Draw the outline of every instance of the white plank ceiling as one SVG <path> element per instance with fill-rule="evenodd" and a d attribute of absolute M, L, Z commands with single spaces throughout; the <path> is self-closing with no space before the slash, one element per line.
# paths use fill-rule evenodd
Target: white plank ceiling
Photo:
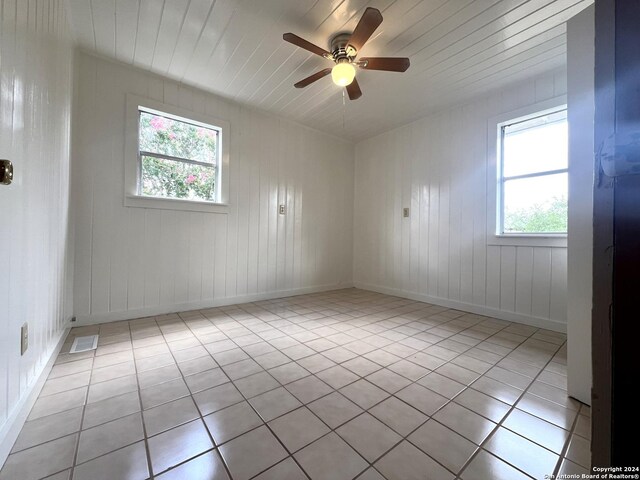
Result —
<path fill-rule="evenodd" d="M 591 0 L 203 0 L 68 0 L 75 39 L 84 50 L 115 59 L 303 123 L 312 127 L 354 140 L 365 138 L 413 120 L 442 107 L 550 70 L 564 67 L 566 50 L 566 20 L 591 4 Z M 333 33 L 352 31 L 367 5 L 381 9 L 384 21 L 361 51 L 359 56 L 408 56 L 412 65 L 405 74 L 359 70 L 357 76 L 364 96 L 356 101 L 343 100 L 343 92 L 327 77 L 302 90 L 292 87 L 295 82 L 333 63 L 283 41 L 282 33 L 293 32 L 326 49 Z"/>

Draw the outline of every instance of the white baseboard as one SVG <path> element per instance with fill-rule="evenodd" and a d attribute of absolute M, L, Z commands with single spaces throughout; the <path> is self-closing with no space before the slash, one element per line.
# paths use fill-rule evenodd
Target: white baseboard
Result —
<path fill-rule="evenodd" d="M 520 323 L 536 327 L 564 333 L 567 331 L 567 326 L 564 322 L 506 311 L 490 307 L 477 305 L 469 303 L 431 296 L 415 292 L 410 292 L 398 289 L 358 282 L 354 282 L 354 286 L 357 288 L 415 300 L 459 310 L 513 322 Z"/>
<path fill-rule="evenodd" d="M 76 321 L 72 326 L 79 326 L 134 319 L 158 315 L 195 310 L 274 299 L 341 289 L 353 288 L 353 284 L 350 281 L 345 283 L 315 286 L 253 294 L 241 295 L 198 302 L 192 302 L 134 309 L 129 310 L 88 315 L 77 315 Z"/>
<path fill-rule="evenodd" d="M 52 351 L 48 360 L 41 368 L 36 380 L 30 387 L 28 391 L 23 394 L 21 399 L 14 407 L 0 431 L 0 469 L 5 462 L 34 404 L 37 399 L 69 332 L 70 327 L 66 327 L 61 333 L 60 337 L 56 345 Z"/>

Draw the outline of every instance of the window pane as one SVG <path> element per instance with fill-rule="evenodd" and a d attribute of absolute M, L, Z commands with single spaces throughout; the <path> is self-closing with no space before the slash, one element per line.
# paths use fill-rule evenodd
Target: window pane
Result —
<path fill-rule="evenodd" d="M 215 164 L 217 151 L 218 134 L 216 130 L 199 126 L 146 112 L 140 110 L 139 150 L 150 152 Z"/>
<path fill-rule="evenodd" d="M 146 156 L 142 156 L 141 189 L 142 195 L 158 197 L 211 201 L 215 200 L 214 190 L 215 182 L 215 168 L 206 166 L 198 165 Z"/>
<path fill-rule="evenodd" d="M 503 152 L 503 176 L 508 177 L 540 172 L 568 168 L 568 132 L 566 114 L 566 110 L 556 113 L 539 117 L 504 127 Z"/>
<path fill-rule="evenodd" d="M 566 233 L 567 225 L 568 173 L 550 175 L 504 181 L 504 233 Z"/>

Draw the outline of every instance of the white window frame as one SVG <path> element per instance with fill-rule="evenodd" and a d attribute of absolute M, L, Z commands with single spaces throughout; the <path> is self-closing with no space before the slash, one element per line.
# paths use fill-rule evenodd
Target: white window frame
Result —
<path fill-rule="evenodd" d="M 127 94 L 126 99 L 125 143 L 124 168 L 125 175 L 124 192 L 124 205 L 128 207 L 149 208 L 206 212 L 228 214 L 229 183 L 228 179 L 229 165 L 229 122 L 146 98 L 131 94 Z M 139 113 L 141 109 L 153 113 L 157 113 L 181 121 L 194 124 L 198 124 L 206 128 L 214 128 L 219 132 L 218 139 L 219 156 L 216 166 L 216 172 L 215 201 L 195 200 L 145 196 L 140 194 L 139 189 L 140 182 L 139 127 Z"/>
<path fill-rule="evenodd" d="M 487 177 L 487 240 L 489 245 L 530 246 L 549 247 L 567 247 L 567 233 L 561 233 L 500 233 L 502 210 L 502 174 L 501 170 L 502 160 L 502 126 L 515 123 L 567 108 L 566 96 L 564 95 L 527 106 L 514 111 L 504 113 L 489 119 L 487 129 L 488 134 L 487 145 L 488 172 Z"/>

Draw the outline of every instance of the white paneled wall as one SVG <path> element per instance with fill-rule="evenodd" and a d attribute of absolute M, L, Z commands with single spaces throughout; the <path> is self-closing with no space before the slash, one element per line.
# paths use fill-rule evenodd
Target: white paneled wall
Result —
<path fill-rule="evenodd" d="M 401 295 L 564 331 L 566 323 L 567 248 L 497 245 L 491 244 L 488 230 L 489 200 L 487 194 L 488 158 L 488 120 L 492 118 L 566 93 L 566 72 L 560 71 L 533 79 L 518 86 L 433 115 L 364 141 L 356 145 L 354 232 L 354 282 L 357 286 Z M 410 218 L 402 218 L 402 207 L 410 207 Z"/>
<path fill-rule="evenodd" d="M 73 191 L 76 208 L 75 267 L 75 311 L 80 322 L 128 318 L 159 313 L 351 285 L 352 275 L 353 178 L 354 148 L 351 143 L 194 89 L 132 67 L 81 54 L 78 58 L 77 108 L 74 119 Z M 123 207 L 123 188 L 125 99 L 127 92 L 230 121 L 230 205 L 228 214 Z M 286 215 L 278 215 L 278 204 L 286 204 Z"/>
<path fill-rule="evenodd" d="M 72 309 L 71 284 L 67 279 L 72 267 L 72 256 L 69 252 L 69 166 L 72 66 L 72 49 L 62 0 L 2 0 L 0 12 L 0 158 L 12 160 L 15 170 L 13 184 L 0 187 L 0 464 L 11 442 L 7 439 L 35 383 L 63 334 Z M 20 328 L 26 321 L 29 326 L 29 348 L 22 357 L 20 351 Z"/>

